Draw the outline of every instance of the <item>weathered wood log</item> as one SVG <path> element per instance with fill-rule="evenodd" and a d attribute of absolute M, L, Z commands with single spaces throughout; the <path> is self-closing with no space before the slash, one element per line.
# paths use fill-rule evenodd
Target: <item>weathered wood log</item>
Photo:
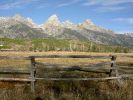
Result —
<path fill-rule="evenodd" d="M 7 67 L 0 67 L 0 74 L 30 74 L 30 68 L 29 67 L 25 68 L 19 68 L 21 67 L 16 68 L 12 67 L 13 68 L 9 67 L 11 68 Z"/>
<path fill-rule="evenodd" d="M 19 57 L 7 56 L 0 56 L 0 59 L 5 59 L 9 60 L 7 59 L 16 60 L 30 60 L 30 57 Z"/>
<path fill-rule="evenodd" d="M 106 59 L 111 57 L 107 56 L 97 56 L 83 55 L 45 55 L 43 56 L 31 56 L 29 57 L 42 58 L 93 58 L 98 59 L 96 58 L 101 58 Z"/>
<path fill-rule="evenodd" d="M 0 74 L 18 74 L 16 75 L 20 74 L 21 76 L 21 74 L 28 75 L 31 73 L 29 72 L 24 72 L 12 71 L 13 72 L 3 71 L 5 72 L 0 72 Z"/>
<path fill-rule="evenodd" d="M 24 82 L 27 81 L 27 82 L 33 81 L 32 79 L 29 78 L 10 78 L 8 77 L 7 79 L 6 77 L 0 77 L 0 81 L 20 81 L 21 82 L 21 81 L 24 81 Z M 34 80 L 34 81 L 36 81 Z"/>
<path fill-rule="evenodd" d="M 0 67 L 0 72 L 19 72 L 17 73 L 22 72 L 30 72 L 30 68 L 29 67 L 25 68 L 23 68 L 17 67 L 19 68 L 11 67 L 13 68 L 9 67 L 11 68 L 7 67 Z"/>
<path fill-rule="evenodd" d="M 132 78 L 133 80 L 133 74 L 124 74 L 119 76 L 123 77 L 121 78 Z"/>
<path fill-rule="evenodd" d="M 122 77 L 118 76 L 120 77 L 112 77 L 98 78 L 34 78 L 37 80 L 54 80 L 58 81 L 63 80 L 69 80 L 67 81 L 72 80 L 80 80 L 78 81 L 83 80 L 109 80 L 116 79 L 120 79 Z"/>
<path fill-rule="evenodd" d="M 131 66 L 123 66 L 119 65 L 118 68 L 121 69 L 129 70 L 133 70 L 133 67 Z"/>

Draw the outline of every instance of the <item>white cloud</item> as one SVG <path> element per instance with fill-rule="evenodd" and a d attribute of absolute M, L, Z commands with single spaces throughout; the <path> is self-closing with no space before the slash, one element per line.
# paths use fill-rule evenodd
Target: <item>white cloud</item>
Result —
<path fill-rule="evenodd" d="M 48 6 L 48 2 L 47 4 L 44 0 L 8 0 L 6 1 L 2 0 L 4 1 L 0 2 L 0 10 L 4 10 L 14 8 L 20 8 L 27 4 L 34 4 L 32 5 L 37 7 L 35 8 L 43 8 Z"/>
<path fill-rule="evenodd" d="M 86 2 L 85 2 L 81 5 L 88 6 L 98 5 L 107 6 L 112 6 L 121 4 L 126 3 L 133 3 L 133 0 L 86 0 Z"/>
<path fill-rule="evenodd" d="M 99 7 L 95 9 L 95 11 L 102 12 L 107 12 L 118 11 L 126 9 L 126 7 L 121 7 L 112 6 L 108 7 Z"/>
<path fill-rule="evenodd" d="M 47 3 L 45 3 L 43 4 L 37 5 L 36 8 L 38 9 L 45 8 L 51 6 Z"/>
<path fill-rule="evenodd" d="M 120 22 L 122 23 L 129 24 L 133 25 L 133 18 L 117 18 L 113 19 L 113 21 Z"/>
<path fill-rule="evenodd" d="M 21 6 L 30 2 L 31 1 L 33 0 L 15 0 L 13 1 L 9 0 L 6 2 L 0 3 L 0 9 L 8 9 L 17 7 L 21 7 Z"/>
<path fill-rule="evenodd" d="M 98 0 L 88 0 L 81 5 L 86 6 L 91 6 L 99 4 L 100 4 L 104 1 Z"/>
<path fill-rule="evenodd" d="M 133 3 L 133 0 L 106 0 L 109 2 L 103 2 L 102 6 L 103 5 L 107 6 L 112 5 L 117 5 L 127 3 Z"/>
<path fill-rule="evenodd" d="M 83 0 L 73 0 L 70 2 L 66 2 L 58 4 L 57 7 L 63 7 L 71 5 L 79 2 Z"/>

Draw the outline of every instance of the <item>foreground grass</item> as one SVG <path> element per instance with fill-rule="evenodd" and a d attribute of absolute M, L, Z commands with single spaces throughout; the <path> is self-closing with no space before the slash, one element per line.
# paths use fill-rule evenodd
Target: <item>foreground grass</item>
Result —
<path fill-rule="evenodd" d="M 18 83 L 8 83 L 11 85 L 11 84 L 13 85 L 9 88 L 5 87 L 0 89 L 0 99 L 3 100 L 132 100 L 133 98 L 133 86 L 132 81 L 128 80 L 124 80 L 124 84 L 123 87 L 119 87 L 119 85 L 115 83 L 117 82 L 115 81 L 46 81 L 38 81 L 36 84 L 36 90 L 35 94 L 31 93 L 30 90 L 29 86 L 27 84 L 23 85 L 17 85 Z"/>
<path fill-rule="evenodd" d="M 133 81 L 128 79 L 124 79 L 123 81 L 123 85 L 118 84 L 116 80 L 104 81 L 38 81 L 36 82 L 35 91 L 36 89 L 35 94 L 31 93 L 30 88 L 30 84 L 25 83 L 11 82 L 0 82 L 0 100 L 133 100 Z M 73 55 L 103 55 L 107 56 L 111 54 L 112 53 L 95 53 L 75 52 L 1 52 L 0 56 L 21 56 L 40 55 L 59 54 L 68 55 L 72 54 Z M 56 63 L 68 65 L 77 65 L 90 64 L 94 64 L 96 63 L 109 61 L 111 60 L 100 59 L 102 60 L 96 59 L 92 59 L 94 60 L 88 59 L 66 59 L 68 58 L 62 59 L 58 58 L 54 59 L 50 58 L 51 59 L 37 59 L 38 61 L 50 63 Z M 117 53 L 117 61 L 117 65 L 127 65 L 131 67 L 133 66 L 133 55 L 132 53 L 126 54 L 121 54 Z M 0 67 L 12 65 L 11 67 L 23 67 L 27 67 L 30 63 L 29 61 L 25 61 L 19 60 L 21 61 L 4 60 L 0 60 Z M 78 75 L 75 77 L 82 77 L 80 76 L 89 77 L 87 76 L 93 77 L 97 77 L 106 76 L 103 74 L 88 73 L 78 72 L 68 72 L 63 74 L 63 76 L 67 77 L 68 75 L 73 76 Z M 51 73 L 47 70 L 50 75 L 54 76 L 63 77 L 57 74 L 59 74 L 60 73 Z M 43 71 L 39 71 L 41 76 L 46 72 L 46 69 L 43 73 Z M 56 74 L 57 75 L 54 75 L 52 74 Z"/>

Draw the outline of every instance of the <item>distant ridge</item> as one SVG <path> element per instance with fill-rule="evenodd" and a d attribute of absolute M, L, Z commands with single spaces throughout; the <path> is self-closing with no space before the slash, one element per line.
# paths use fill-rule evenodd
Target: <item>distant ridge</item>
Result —
<path fill-rule="evenodd" d="M 53 38 L 68 39 L 72 39 L 87 40 L 101 44 L 118 45 L 120 46 L 133 47 L 133 35 L 125 34 L 117 34 L 111 30 L 100 27 L 96 25 L 89 19 L 85 20 L 83 23 L 79 24 L 75 24 L 68 20 L 63 22 L 61 22 L 57 16 L 58 15 L 53 15 L 49 17 L 47 21 L 44 24 L 40 25 L 35 24 L 31 18 L 25 18 L 17 14 L 17 15 L 10 17 L 0 17 L 0 35 L 1 39 L 3 37 L 12 38 L 23 39 L 42 38 L 47 38 L 51 37 Z"/>

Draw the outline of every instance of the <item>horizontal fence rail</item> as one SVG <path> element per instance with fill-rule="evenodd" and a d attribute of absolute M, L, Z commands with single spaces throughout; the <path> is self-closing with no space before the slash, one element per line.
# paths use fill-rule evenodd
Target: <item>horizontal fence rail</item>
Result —
<path fill-rule="evenodd" d="M 109 80 L 116 79 L 120 79 L 122 77 L 118 76 L 120 77 L 112 77 L 98 78 L 35 78 L 38 80 L 57 80 L 55 81 L 64 80 Z"/>
<path fill-rule="evenodd" d="M 46 55 L 42 56 L 37 56 L 21 57 L 15 56 L 17 57 L 11 56 L 0 56 L 0 60 L 29 60 L 30 62 L 30 66 L 26 67 L 9 67 L 11 66 L 5 67 L 0 67 L 0 74 L 4 75 L 5 74 L 13 75 L 15 74 L 20 76 L 24 74 L 24 75 L 28 75 L 25 77 L 4 77 L 0 76 L 0 81 L 15 81 L 30 82 L 31 84 L 31 91 L 34 92 L 35 82 L 37 80 L 67 80 L 65 81 L 70 80 L 118 80 L 120 83 L 120 79 L 123 78 L 131 78 L 132 80 L 133 75 L 131 71 L 132 67 L 120 66 L 118 67 L 116 64 L 116 56 L 112 55 L 113 56 L 99 56 L 81 55 Z M 37 74 L 39 73 L 38 69 L 42 70 L 47 69 L 53 70 L 53 69 L 60 72 L 61 71 L 67 71 L 65 72 L 71 71 L 86 72 L 103 73 L 107 74 L 109 77 L 92 78 L 71 78 L 73 77 L 67 78 L 54 78 L 48 77 L 50 78 L 42 77 L 38 77 Z M 43 62 L 39 62 L 38 60 L 35 60 L 40 58 L 60 58 L 88 58 L 93 60 L 94 59 L 110 59 L 110 61 L 102 62 L 95 64 L 83 65 L 79 65 L 71 66 L 60 64 L 51 64 Z M 132 74 L 120 74 L 121 72 L 128 73 L 130 72 Z"/>
<path fill-rule="evenodd" d="M 111 56 L 97 56 L 83 55 L 47 55 L 43 56 L 31 56 L 29 57 L 36 58 L 103 58 L 104 59 L 111 58 Z"/>
<path fill-rule="evenodd" d="M 34 81 L 31 79 L 30 78 L 5 78 L 5 77 L 0 77 L 0 79 L 1 81 L 20 81 L 20 82 L 31 82 L 31 81 Z M 34 80 L 35 81 L 35 80 Z"/>
<path fill-rule="evenodd" d="M 32 58 L 28 57 L 22 57 L 18 56 L 20 57 L 14 56 L 16 57 L 10 56 L 0 56 L 0 59 L 5 59 L 9 60 L 7 59 L 11 60 L 9 59 L 14 60 L 30 60 Z"/>

